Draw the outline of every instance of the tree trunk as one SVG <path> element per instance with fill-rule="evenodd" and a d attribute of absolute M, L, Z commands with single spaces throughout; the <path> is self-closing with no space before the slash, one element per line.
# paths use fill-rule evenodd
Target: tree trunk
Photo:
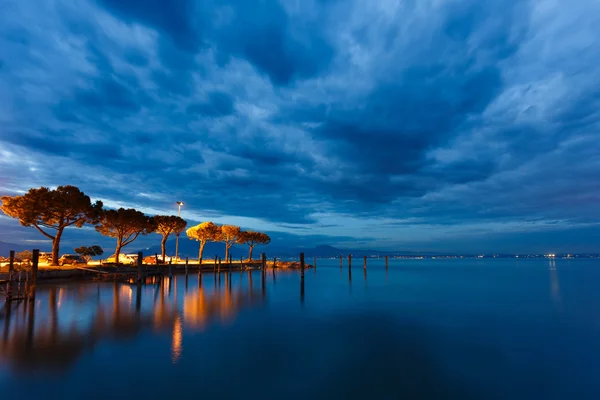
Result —
<path fill-rule="evenodd" d="M 199 250 L 199 264 L 202 264 L 203 255 L 204 247 L 206 243 L 205 241 L 200 241 Z"/>
<path fill-rule="evenodd" d="M 166 243 L 168 236 L 169 235 L 163 235 L 163 237 L 161 241 L 161 253 L 163 261 L 164 262 L 166 254 Z"/>
<path fill-rule="evenodd" d="M 52 249 L 52 265 L 56 266 L 57 264 L 58 266 L 58 260 L 60 256 L 59 254 L 60 242 L 63 230 L 59 228 L 53 240 Z"/>
<path fill-rule="evenodd" d="M 249 255 L 248 259 L 251 261 L 252 261 L 253 251 L 254 246 L 249 246 Z"/>
<path fill-rule="evenodd" d="M 118 266 L 119 264 L 120 253 L 121 251 L 122 245 L 121 241 L 118 241 L 117 246 L 115 252 L 115 261 Z"/>

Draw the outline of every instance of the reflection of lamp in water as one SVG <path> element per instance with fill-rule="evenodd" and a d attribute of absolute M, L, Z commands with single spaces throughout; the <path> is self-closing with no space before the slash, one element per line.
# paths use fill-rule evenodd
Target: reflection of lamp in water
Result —
<path fill-rule="evenodd" d="M 172 360 L 173 364 L 177 363 L 181 357 L 182 349 L 182 324 L 181 317 L 177 316 L 174 323 L 172 337 Z"/>
<path fill-rule="evenodd" d="M 561 305 L 561 298 L 560 291 L 559 280 L 556 268 L 555 261 L 551 259 L 550 266 L 549 270 L 550 274 L 551 290 L 551 294 L 556 304 L 560 309 Z"/>

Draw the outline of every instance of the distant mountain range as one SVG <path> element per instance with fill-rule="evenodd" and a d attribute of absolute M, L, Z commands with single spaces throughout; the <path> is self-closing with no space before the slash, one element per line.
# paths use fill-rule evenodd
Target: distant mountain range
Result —
<path fill-rule="evenodd" d="M 31 250 L 34 246 L 28 245 L 22 245 L 10 243 L 2 242 L 0 240 L 0 256 L 8 257 L 12 249 L 16 252 L 20 252 L 26 250 Z M 36 249 L 39 247 L 40 251 L 51 251 L 50 246 L 46 245 L 45 246 L 35 246 Z"/>
<path fill-rule="evenodd" d="M 284 258 L 297 258 L 302 251 L 307 258 L 327 258 L 343 256 L 351 254 L 356 257 L 370 256 L 421 255 L 426 255 L 433 256 L 441 254 L 433 252 L 419 253 L 407 251 L 401 252 L 353 249 L 341 249 L 327 245 L 323 245 L 312 248 L 291 247 L 272 245 L 266 246 L 257 246 L 254 250 L 253 257 L 258 258 L 262 252 L 265 252 L 269 258 L 273 257 Z M 198 258 L 198 242 L 185 239 L 180 241 L 179 246 L 179 253 L 180 257 Z M 217 256 L 223 257 L 225 250 L 225 245 L 222 243 L 211 243 L 206 244 L 203 257 L 207 259 Z M 249 249 L 247 245 L 234 245 L 231 250 L 232 257 L 237 259 L 242 256 L 247 257 Z M 144 249 L 137 250 L 134 252 L 141 251 L 145 254 L 161 254 L 160 244 Z M 167 244 L 167 254 L 174 255 L 175 251 L 175 241 L 170 240 Z"/>

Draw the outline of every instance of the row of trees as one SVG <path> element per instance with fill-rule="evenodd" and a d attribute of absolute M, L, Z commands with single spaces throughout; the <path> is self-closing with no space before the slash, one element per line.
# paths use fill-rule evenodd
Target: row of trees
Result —
<path fill-rule="evenodd" d="M 149 216 L 138 210 L 120 208 L 116 210 L 105 210 L 101 201 L 94 202 L 78 188 L 73 186 L 60 186 L 53 190 L 44 187 L 31 189 L 22 196 L 1 196 L 2 204 L 0 208 L 6 215 L 18 219 L 21 225 L 35 228 L 46 237 L 52 240 L 52 265 L 58 264 L 60 241 L 64 230 L 71 225 L 80 228 L 87 224 L 92 224 L 99 233 L 116 239 L 115 261 L 118 262 L 121 250 L 140 236 L 156 232 L 161 235 L 161 254 L 164 260 L 166 252 L 166 244 L 168 237 L 172 234 L 180 235 L 187 226 L 187 222 L 178 216 L 165 215 Z M 200 241 L 200 257 L 206 241 L 223 241 L 226 245 L 226 258 L 228 258 L 229 250 L 234 243 L 245 243 L 251 246 L 250 256 L 255 245 L 259 243 L 267 243 L 271 240 L 263 238 L 256 240 L 256 232 L 242 232 L 240 228 L 226 225 L 219 227 L 211 223 L 204 223 L 187 231 L 189 237 Z M 212 224 L 208 231 L 198 228 L 207 224 Z M 196 231 L 191 230 L 198 227 Z"/>
<path fill-rule="evenodd" d="M 199 253 L 198 257 L 200 264 L 202 261 L 204 248 L 207 242 L 221 242 L 225 243 L 225 260 L 228 260 L 231 247 L 235 244 L 245 244 L 249 246 L 249 254 L 248 259 L 252 260 L 253 249 L 260 244 L 265 245 L 270 243 L 270 237 L 264 233 L 253 231 L 242 231 L 239 226 L 227 225 L 218 226 L 212 222 L 205 222 L 190 228 L 186 232 L 187 236 L 191 239 L 199 242 Z"/>

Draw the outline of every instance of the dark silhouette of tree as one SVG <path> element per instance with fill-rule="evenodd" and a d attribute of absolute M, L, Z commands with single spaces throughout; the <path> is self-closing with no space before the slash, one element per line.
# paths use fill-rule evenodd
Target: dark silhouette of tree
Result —
<path fill-rule="evenodd" d="M 202 264 L 203 254 L 204 248 L 207 242 L 212 241 L 220 241 L 221 231 L 220 227 L 216 225 L 212 222 L 204 222 L 200 224 L 192 227 L 187 230 L 186 233 L 190 240 L 195 240 L 199 241 L 199 263 Z"/>
<path fill-rule="evenodd" d="M 95 245 L 90 247 L 82 246 L 74 249 L 75 253 L 76 253 L 81 256 L 89 262 L 90 259 L 95 256 L 101 256 L 104 252 L 102 248 L 99 246 Z"/>
<path fill-rule="evenodd" d="M 175 233 L 177 235 L 181 234 L 185 229 L 187 225 L 187 222 L 181 218 L 177 216 L 170 216 L 158 215 L 153 218 L 157 226 L 156 233 L 162 235 L 161 246 L 161 253 L 163 261 L 164 262 L 166 254 L 166 243 L 168 238 L 171 233 Z"/>
<path fill-rule="evenodd" d="M 230 249 L 234 244 L 238 242 L 239 237 L 241 233 L 241 230 L 239 226 L 227 225 L 223 225 L 219 228 L 221 228 L 220 241 L 224 242 L 226 247 L 225 258 L 226 261 L 229 260 L 229 253 Z"/>
<path fill-rule="evenodd" d="M 119 256 L 122 248 L 133 242 L 140 235 L 146 235 L 156 230 L 156 224 L 153 218 L 148 216 L 141 212 L 134 209 L 126 209 L 120 208 L 117 210 L 107 210 L 103 211 L 99 223 L 96 227 L 96 230 L 103 235 L 116 238 L 117 242 L 115 253 L 115 262 L 119 264 Z"/>
<path fill-rule="evenodd" d="M 239 236 L 238 243 L 245 244 L 249 246 L 249 254 L 248 258 L 251 262 L 252 258 L 253 252 L 255 246 L 260 244 L 265 245 L 269 244 L 271 240 L 267 234 L 261 232 L 249 231 L 243 231 Z"/>
<path fill-rule="evenodd" d="M 80 228 L 86 223 L 96 224 L 102 210 L 102 202 L 98 201 L 94 203 L 81 191 L 77 187 L 66 185 L 68 186 L 59 186 L 56 190 L 51 190 L 45 187 L 31 189 L 25 194 L 21 196 L 5 196 L 1 198 L 2 203 L 1 210 L 10 217 L 18 218 L 21 225 L 35 228 L 46 237 L 52 240 L 52 265 L 58 264 L 60 241 L 65 228 L 72 225 Z M 49 233 L 49 229 L 55 231 L 54 235 Z"/>

